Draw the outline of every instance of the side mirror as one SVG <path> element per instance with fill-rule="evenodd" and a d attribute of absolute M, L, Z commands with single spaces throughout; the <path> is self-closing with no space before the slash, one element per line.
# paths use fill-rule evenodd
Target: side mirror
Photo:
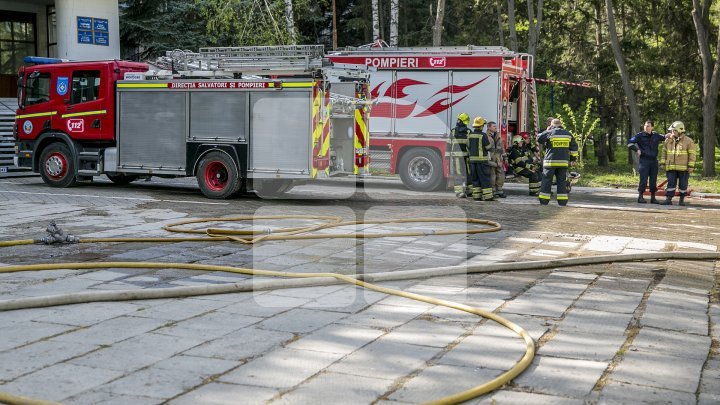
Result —
<path fill-rule="evenodd" d="M 18 106 L 20 109 L 24 109 L 23 97 L 24 85 L 24 80 L 23 76 L 19 76 L 17 82 L 17 102 Z"/>

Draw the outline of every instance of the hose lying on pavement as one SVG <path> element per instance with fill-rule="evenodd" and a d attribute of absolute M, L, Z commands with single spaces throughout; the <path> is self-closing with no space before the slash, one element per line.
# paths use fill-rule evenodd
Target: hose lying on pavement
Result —
<path fill-rule="evenodd" d="M 180 263 L 134 262 L 94 262 L 22 265 L 0 267 L 0 273 L 66 269 L 137 268 L 171 268 L 202 271 L 221 271 L 258 276 L 289 278 L 291 280 L 246 280 L 236 283 L 185 287 L 119 291 L 100 291 L 0 301 L 0 310 L 8 310 L 43 307 L 102 301 L 113 301 L 170 298 L 226 293 L 347 283 L 375 291 L 468 312 L 494 321 L 518 334 L 525 341 L 526 349 L 524 355 L 512 368 L 490 381 L 467 390 L 430 402 L 434 404 L 451 404 L 463 402 L 502 387 L 525 370 L 531 363 L 534 356 L 535 348 L 533 340 L 523 328 L 496 314 L 462 304 L 371 284 L 369 281 L 375 282 L 422 278 L 459 274 L 527 270 L 629 261 L 654 260 L 720 260 L 720 252 L 696 253 L 664 252 L 658 253 L 601 256 L 524 262 L 452 266 L 350 276 L 334 273 L 297 273 L 249 269 L 226 266 Z M 155 238 L 103 238 L 79 239 L 79 243 L 116 242 L 141 242 L 232 241 L 249 244 L 272 240 L 335 238 L 354 238 L 468 234 L 500 231 L 500 226 L 497 222 L 474 219 L 442 218 L 431 218 L 354 222 L 344 222 L 338 217 L 293 216 L 213 218 L 185 221 L 165 226 L 166 230 L 173 232 L 194 233 L 205 233 L 207 237 Z M 420 222 L 457 222 L 486 225 L 490 227 L 477 229 L 423 232 L 411 231 L 390 233 L 302 234 L 309 232 L 340 226 L 389 223 L 415 223 Z M 259 219 L 310 219 L 326 221 L 318 225 L 278 230 L 273 232 L 252 230 L 248 231 L 209 228 L 204 230 L 177 228 L 182 225 L 209 222 L 255 220 Z M 0 392 L 0 403 L 37 405 L 49 402 Z M 0 247 L 33 244 L 36 240 L 0 241 Z"/>

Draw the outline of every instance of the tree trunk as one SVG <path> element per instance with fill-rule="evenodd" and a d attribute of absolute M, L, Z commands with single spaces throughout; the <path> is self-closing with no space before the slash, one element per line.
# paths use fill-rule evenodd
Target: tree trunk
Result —
<path fill-rule="evenodd" d="M 293 13 L 293 7 L 292 0 L 285 0 L 285 15 L 288 34 L 290 44 L 295 45 L 297 40 L 296 41 L 296 36 L 294 20 Z"/>
<path fill-rule="evenodd" d="M 508 0 L 508 20 L 510 39 L 510 46 L 512 51 L 516 52 L 518 51 L 518 47 L 515 17 L 515 0 Z"/>
<path fill-rule="evenodd" d="M 693 9 L 692 14 L 696 32 L 703 69 L 702 98 L 703 129 L 702 146 L 703 165 L 702 174 L 705 177 L 715 176 L 715 156 L 716 136 L 715 132 L 718 96 L 720 84 L 720 22 L 718 26 L 717 59 L 713 65 L 709 41 L 710 35 L 710 0 L 705 0 L 701 6 L 700 0 L 693 0 Z"/>
<path fill-rule="evenodd" d="M 379 11 L 379 0 L 372 0 L 372 32 L 373 42 L 374 42 L 380 39 L 380 34 Z"/>
<path fill-rule="evenodd" d="M 498 26 L 499 40 L 499 44 L 502 48 L 503 47 L 505 46 L 503 25 L 502 24 L 502 0 L 497 0 L 496 5 L 497 3 L 497 14 Z"/>
<path fill-rule="evenodd" d="M 443 22 L 445 11 L 445 0 L 438 0 L 436 16 L 435 23 L 433 27 L 433 46 L 437 47 L 441 45 L 442 40 Z"/>
<path fill-rule="evenodd" d="M 598 167 L 609 167 L 609 153 L 610 155 L 609 145 L 614 133 L 614 120 L 608 116 L 608 109 L 604 108 L 604 86 L 602 86 L 601 75 L 599 69 L 596 69 L 597 73 L 596 76 L 598 99 L 597 105 L 598 109 L 598 114 L 604 122 L 609 122 L 611 127 L 608 131 L 600 136 L 594 147 Z M 596 65 L 600 61 L 602 45 L 602 4 L 601 0 L 596 0 L 593 2 L 594 10 L 595 34 L 595 61 Z"/>
<path fill-rule="evenodd" d="M 540 33 L 542 24 L 543 6 L 544 0 L 539 0 L 535 10 L 534 0 L 527 0 L 529 25 L 528 40 L 528 53 L 535 56 Z"/>
<path fill-rule="evenodd" d="M 641 126 L 637 104 L 634 90 L 630 81 L 630 76 L 624 58 L 617 34 L 615 23 L 613 5 L 612 0 L 605 0 L 608 22 L 609 36 L 613 53 L 622 81 L 623 87 L 627 101 L 630 118 L 632 129 L 628 132 L 639 131 Z"/>
<path fill-rule="evenodd" d="M 398 32 L 399 0 L 390 0 L 390 30 L 389 45 L 393 47 L 398 47 Z"/>

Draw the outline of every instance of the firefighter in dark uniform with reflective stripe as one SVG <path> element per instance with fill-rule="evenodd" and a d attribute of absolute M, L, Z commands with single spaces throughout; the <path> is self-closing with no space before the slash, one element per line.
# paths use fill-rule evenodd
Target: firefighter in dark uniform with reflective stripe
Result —
<path fill-rule="evenodd" d="M 538 195 L 541 185 L 539 168 L 535 163 L 535 150 L 529 143 L 529 138 L 527 132 L 524 132 L 519 135 L 515 135 L 512 139 L 513 144 L 509 152 L 509 158 L 511 166 L 515 175 L 524 177 L 529 179 L 529 195 L 534 196 Z"/>
<path fill-rule="evenodd" d="M 471 195 L 471 177 L 469 167 L 467 143 L 468 134 L 472 131 L 468 126 L 469 122 L 469 116 L 465 113 L 460 113 L 457 118 L 456 126 L 452 129 L 450 138 L 448 140 L 449 145 L 446 154 L 449 157 L 450 171 L 454 181 L 454 191 L 456 196 L 460 198 L 464 198 Z"/>
<path fill-rule="evenodd" d="M 553 119 L 550 128 L 542 133 L 538 136 L 538 145 L 542 147 L 544 151 L 542 183 L 539 198 L 541 204 L 546 205 L 550 202 L 553 179 L 556 178 L 557 188 L 557 201 L 559 205 L 563 206 L 567 205 L 568 200 L 567 187 L 567 179 L 568 167 L 577 159 L 578 153 L 578 145 L 574 138 L 569 132 L 562 128 L 561 123 L 559 119 Z"/>
<path fill-rule="evenodd" d="M 481 117 L 475 117 L 473 124 L 473 130 L 468 136 L 468 143 L 469 163 L 472 181 L 472 196 L 475 201 L 494 201 L 491 180 L 491 168 L 489 161 L 490 142 L 487 135 L 482 129 L 486 121 Z"/>

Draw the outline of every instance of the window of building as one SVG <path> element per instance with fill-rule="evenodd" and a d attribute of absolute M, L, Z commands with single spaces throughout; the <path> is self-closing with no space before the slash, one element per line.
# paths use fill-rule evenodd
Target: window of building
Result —
<path fill-rule="evenodd" d="M 32 74 L 28 76 L 25 94 L 25 106 L 46 102 L 50 100 L 50 85 L 51 77 L 50 73 L 41 73 L 39 74 Z"/>
<path fill-rule="evenodd" d="M 57 57 L 57 48 L 56 13 L 54 5 L 48 5 L 46 10 L 47 18 L 47 53 L 48 57 Z"/>
<path fill-rule="evenodd" d="M 11 75 L 16 75 L 19 67 L 22 66 L 24 57 L 36 54 L 35 21 L 35 15 L 26 13 L 3 11 L 0 21 L 0 74 Z"/>
<path fill-rule="evenodd" d="M 72 80 L 72 87 L 71 104 L 77 104 L 96 100 L 100 98 L 100 71 L 77 71 L 73 73 Z"/>

